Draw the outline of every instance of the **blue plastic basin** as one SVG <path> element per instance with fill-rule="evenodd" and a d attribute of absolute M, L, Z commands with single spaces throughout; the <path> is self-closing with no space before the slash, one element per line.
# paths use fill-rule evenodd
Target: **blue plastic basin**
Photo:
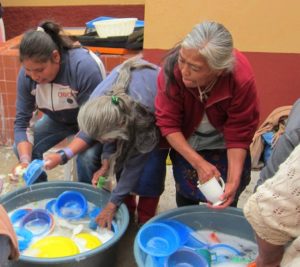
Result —
<path fill-rule="evenodd" d="M 118 230 L 111 239 L 95 249 L 72 256 L 57 258 L 38 258 L 21 255 L 18 261 L 14 261 L 11 266 L 16 267 L 46 267 L 85 267 L 114 266 L 117 258 L 117 245 L 127 228 L 129 223 L 129 213 L 124 203 L 119 208 L 114 219 Z M 12 211 L 28 203 L 35 202 L 40 200 L 57 198 L 63 191 L 72 190 L 78 191 L 86 197 L 87 201 L 102 208 L 106 205 L 109 199 L 110 193 L 104 190 L 99 190 L 88 184 L 76 182 L 67 182 L 65 181 L 57 182 L 51 181 L 35 184 L 29 187 L 23 187 L 11 193 L 7 194 L 0 199 L 0 202 L 8 212 Z"/>
<path fill-rule="evenodd" d="M 206 207 L 205 205 L 196 205 L 190 206 L 182 207 L 170 210 L 160 214 L 148 221 L 146 225 L 149 223 L 158 222 L 164 220 L 172 219 L 177 220 L 185 224 L 189 227 L 197 231 L 204 230 L 209 230 L 235 236 L 243 239 L 251 241 L 255 243 L 255 236 L 252 229 L 250 225 L 245 218 L 241 209 L 235 208 L 230 207 L 224 210 L 215 211 Z M 136 262 L 139 267 L 147 267 L 145 263 L 148 257 L 148 256 L 139 246 L 138 240 L 136 236 L 134 243 L 134 254 Z"/>

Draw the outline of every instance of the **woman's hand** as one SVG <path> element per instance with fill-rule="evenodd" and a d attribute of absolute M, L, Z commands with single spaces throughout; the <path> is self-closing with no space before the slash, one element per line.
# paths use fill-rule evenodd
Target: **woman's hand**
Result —
<path fill-rule="evenodd" d="M 92 183 L 93 186 L 96 187 L 97 187 L 97 184 L 100 176 L 105 176 L 105 175 L 109 168 L 109 161 L 107 159 L 103 159 L 102 162 L 101 168 L 93 174 Z"/>
<path fill-rule="evenodd" d="M 200 183 L 204 183 L 214 177 L 218 178 L 219 176 L 220 178 L 220 173 L 216 167 L 204 159 L 202 157 L 201 160 L 197 162 L 196 166 L 194 168 L 196 169 Z"/>
<path fill-rule="evenodd" d="M 21 163 L 23 162 L 19 163 L 14 167 L 12 171 L 12 175 L 11 179 L 14 181 L 18 181 L 22 176 L 27 167 L 28 167 L 29 163 L 27 162 L 25 162 Z"/>
<path fill-rule="evenodd" d="M 45 162 L 44 167 L 46 170 L 50 170 L 54 168 L 61 163 L 61 158 L 60 154 L 56 153 L 51 153 L 49 154 L 48 154 L 44 156 L 44 160 Z"/>
<path fill-rule="evenodd" d="M 108 228 L 110 231 L 111 227 L 112 221 L 114 217 L 117 210 L 117 206 L 114 203 L 110 202 L 102 209 L 102 210 L 99 215 L 95 219 L 98 224 L 99 224 L 101 228 Z"/>
<path fill-rule="evenodd" d="M 212 206 L 212 204 L 211 203 L 207 203 L 207 205 L 209 208 L 218 209 L 223 209 L 231 205 L 235 198 L 236 192 L 238 188 L 239 184 L 237 184 L 234 182 L 228 182 L 225 184 L 225 188 L 224 195 L 223 193 L 220 197 L 220 200 L 224 200 L 225 201 L 221 204 L 217 206 Z"/>

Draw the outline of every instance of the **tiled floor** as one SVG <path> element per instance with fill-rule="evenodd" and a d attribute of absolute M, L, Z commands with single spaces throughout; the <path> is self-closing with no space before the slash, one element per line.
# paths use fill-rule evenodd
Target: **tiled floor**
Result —
<path fill-rule="evenodd" d="M 133 244 L 135 236 L 138 230 L 137 225 L 131 223 L 128 228 L 125 235 L 119 243 L 117 249 L 117 262 L 116 267 L 135 267 L 136 265 L 133 253 Z M 172 169 L 169 165 L 166 179 L 165 190 L 160 200 L 158 209 L 158 213 L 160 213 L 170 209 L 176 208 L 175 199 L 175 190 L 172 173 Z M 13 167 L 16 163 L 16 159 L 12 151 L 11 147 L 6 147 L 0 146 L 0 180 L 5 178 L 11 171 Z M 245 202 L 251 193 L 256 182 L 258 177 L 258 172 L 252 172 L 252 178 L 251 182 L 241 196 L 238 205 L 238 207 L 242 208 Z M 48 172 L 49 179 L 53 180 L 60 179 L 58 180 L 64 179 L 65 169 L 61 165 L 55 169 Z M 8 190 L 8 188 L 4 188 L 4 190 Z"/>

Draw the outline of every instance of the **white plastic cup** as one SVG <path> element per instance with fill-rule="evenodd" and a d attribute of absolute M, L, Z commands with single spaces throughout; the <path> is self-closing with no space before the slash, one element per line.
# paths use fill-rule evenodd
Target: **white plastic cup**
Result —
<path fill-rule="evenodd" d="M 202 184 L 199 183 L 198 186 L 199 190 L 200 190 L 207 200 L 207 201 L 212 203 L 213 206 L 217 206 L 223 203 L 226 200 L 220 200 L 220 196 L 224 193 L 225 187 L 225 183 L 223 179 L 221 177 L 217 179 L 218 178 L 214 177 Z"/>

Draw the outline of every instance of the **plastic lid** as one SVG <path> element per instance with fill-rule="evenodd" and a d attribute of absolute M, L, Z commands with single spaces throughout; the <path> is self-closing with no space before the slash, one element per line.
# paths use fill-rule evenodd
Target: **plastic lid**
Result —
<path fill-rule="evenodd" d="M 23 175 L 23 178 L 27 186 L 28 186 L 34 183 L 43 171 L 44 162 L 43 160 L 35 159 L 29 165 L 25 171 Z"/>
<path fill-rule="evenodd" d="M 34 209 L 27 214 L 23 217 L 20 223 L 20 227 L 22 227 L 26 229 L 27 230 L 31 231 L 34 236 L 40 236 L 45 235 L 51 232 L 54 228 L 54 221 L 53 217 L 50 213 L 45 210 L 41 209 Z"/>
<path fill-rule="evenodd" d="M 70 256 L 75 255 L 79 253 L 79 249 L 75 242 L 70 238 L 61 236 L 48 236 L 39 240 L 30 246 L 29 250 L 34 250 L 36 251 L 35 255 L 36 257 L 49 258 L 54 258 Z"/>
<path fill-rule="evenodd" d="M 80 233 L 75 236 L 75 243 L 77 239 L 82 240 L 84 241 L 82 242 L 78 242 L 78 243 L 79 248 L 82 244 L 86 249 L 93 249 L 102 245 L 102 243 L 95 235 L 88 233 Z"/>
<path fill-rule="evenodd" d="M 55 204 L 55 210 L 58 216 L 59 216 L 66 219 L 79 219 L 85 216 L 87 212 L 87 202 L 85 196 L 81 193 L 77 191 L 66 191 L 61 194 L 58 197 Z"/>

